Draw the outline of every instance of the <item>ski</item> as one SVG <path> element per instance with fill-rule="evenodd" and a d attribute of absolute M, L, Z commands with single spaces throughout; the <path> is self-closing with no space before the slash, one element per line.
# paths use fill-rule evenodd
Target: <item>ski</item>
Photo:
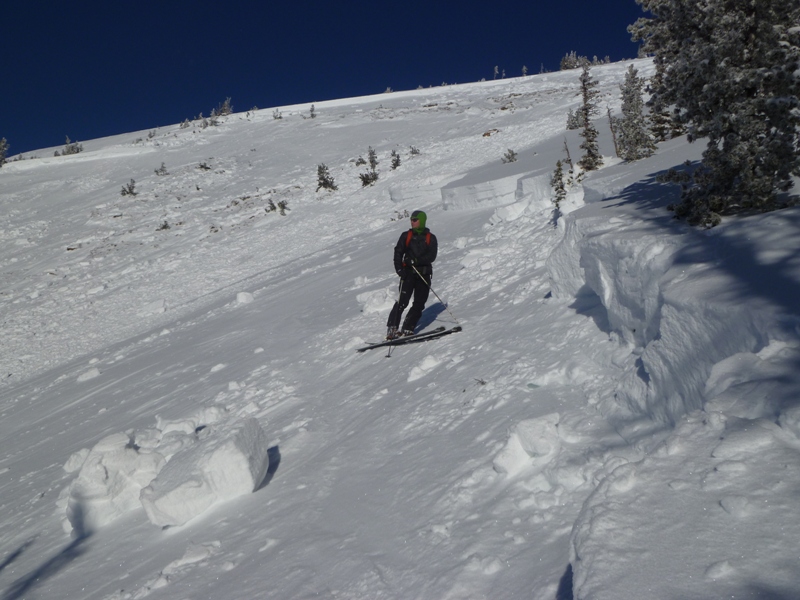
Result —
<path fill-rule="evenodd" d="M 445 330 L 445 327 L 442 326 L 429 331 L 426 331 L 410 335 L 402 336 L 402 339 L 412 339 L 440 332 Z M 401 339 L 401 336 L 392 340 L 384 340 L 380 342 L 366 342 L 370 347 L 380 345 L 382 345 L 386 342 L 391 341 L 395 341 Z"/>
<path fill-rule="evenodd" d="M 394 346 L 426 341 L 439 338 L 449 334 L 461 331 L 462 327 L 458 326 L 448 330 L 444 327 L 440 327 L 430 331 L 394 339 L 366 346 L 367 347 L 357 348 L 357 352 L 363 352 L 371 349 L 390 346 Z"/>

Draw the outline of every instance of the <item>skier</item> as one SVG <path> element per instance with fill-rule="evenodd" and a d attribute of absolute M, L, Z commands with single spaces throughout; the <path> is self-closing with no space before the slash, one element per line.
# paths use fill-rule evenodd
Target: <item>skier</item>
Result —
<path fill-rule="evenodd" d="M 387 340 L 413 334 L 417 323 L 420 318 L 429 294 L 432 277 L 432 265 L 437 255 L 438 246 L 436 237 L 426 226 L 427 215 L 423 211 L 417 210 L 411 214 L 411 229 L 401 235 L 394 249 L 393 259 L 395 271 L 400 278 L 399 297 L 392 309 L 387 322 Z M 402 314 L 413 295 L 413 303 L 403 323 L 402 329 L 399 330 Z"/>

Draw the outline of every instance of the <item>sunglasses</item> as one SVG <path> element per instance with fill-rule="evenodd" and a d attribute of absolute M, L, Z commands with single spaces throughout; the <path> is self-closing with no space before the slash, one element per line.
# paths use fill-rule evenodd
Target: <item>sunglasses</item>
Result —
<path fill-rule="evenodd" d="M 417 218 L 412 217 L 410 220 L 413 222 L 417 222 L 420 220 Z"/>

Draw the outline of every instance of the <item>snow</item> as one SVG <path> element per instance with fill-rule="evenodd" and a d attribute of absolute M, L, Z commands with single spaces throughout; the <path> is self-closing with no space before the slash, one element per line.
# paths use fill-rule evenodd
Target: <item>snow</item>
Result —
<path fill-rule="evenodd" d="M 3 343 L 0 352 L 0 589 L 4 599 L 277 598 L 515 598 L 554 599 L 795 598 L 800 587 L 798 496 L 800 492 L 800 270 L 798 209 L 725 221 L 710 232 L 688 228 L 664 209 L 679 192 L 654 178 L 660 171 L 699 159 L 702 147 L 673 139 L 649 159 L 625 165 L 616 159 L 604 119 L 597 120 L 605 166 L 572 190 L 554 219 L 549 180 L 566 140 L 576 161 L 580 137 L 565 130 L 567 110 L 577 108 L 578 71 L 314 103 L 317 118 L 309 118 L 309 105 L 273 108 L 225 117 L 217 128 L 171 126 L 83 143 L 83 154 L 9 161 L 0 170 Z M 381 338 L 397 287 L 390 252 L 414 209 L 424 209 L 441 245 L 435 267 L 432 296 L 419 326 L 462 325 L 463 331 L 435 341 L 357 354 L 354 349 Z M 605 103 L 616 111 L 628 62 L 593 68 Z M 371 146 L 378 151 L 380 180 L 363 189 L 355 162 Z M 316 166 L 326 164 L 340 189 L 316 192 Z M 269 202 L 289 202 L 285 215 L 269 210 Z M 403 157 L 399 169 L 389 169 L 392 149 Z M 650 62 L 634 61 L 642 76 L 653 72 Z M 509 148 L 518 153 L 514 164 L 500 160 Z M 133 178 L 137 195 L 119 194 Z"/>

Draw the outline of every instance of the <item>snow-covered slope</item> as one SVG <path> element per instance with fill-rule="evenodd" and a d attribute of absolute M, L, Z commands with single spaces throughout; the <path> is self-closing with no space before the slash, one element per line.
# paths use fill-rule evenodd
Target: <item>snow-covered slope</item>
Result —
<path fill-rule="evenodd" d="M 554 224 L 549 179 L 566 141 L 576 159 L 580 138 L 564 129 L 568 109 L 578 106 L 578 72 L 559 73 L 318 103 L 312 120 L 308 105 L 229 115 L 216 127 L 168 127 L 85 143 L 81 154 L 10 162 L 0 169 L 3 344 L 0 353 L 0 591 L 4 598 L 571 598 L 794 598 L 800 586 L 800 559 L 797 555 L 800 429 L 798 351 L 800 283 L 798 210 L 734 220 L 708 232 L 687 229 L 664 210 L 677 191 L 655 181 L 656 173 L 699 157 L 702 148 L 674 139 L 649 160 L 621 165 L 606 132 L 600 140 L 608 164 L 571 193 L 562 217 Z M 355 348 L 380 338 L 397 288 L 390 254 L 413 209 L 424 209 L 441 245 L 432 286 L 445 305 L 432 295 L 420 326 L 461 324 L 463 332 L 429 343 L 357 354 Z M 615 110 L 627 62 L 593 69 L 610 107 Z M 363 189 L 356 158 L 378 151 L 380 180 Z M 340 189 L 316 191 L 316 169 L 327 164 Z M 518 152 L 518 162 L 501 162 L 508 148 Z M 390 169 L 390 151 L 401 154 L 401 166 Z M 136 195 L 120 193 L 133 179 Z M 285 215 L 270 208 L 287 201 Z"/>

